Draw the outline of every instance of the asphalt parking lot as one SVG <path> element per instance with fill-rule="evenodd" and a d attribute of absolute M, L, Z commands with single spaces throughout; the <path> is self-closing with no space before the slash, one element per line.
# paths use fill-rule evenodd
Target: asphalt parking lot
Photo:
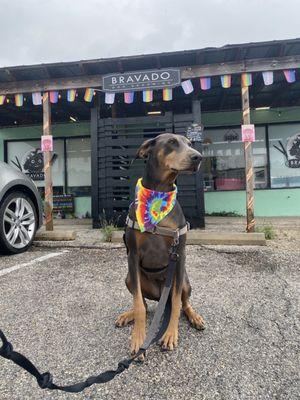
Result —
<path fill-rule="evenodd" d="M 187 250 L 187 267 L 193 288 L 192 299 L 193 305 L 205 319 L 207 327 L 204 331 L 195 331 L 181 316 L 179 348 L 172 352 L 163 352 L 155 345 L 147 354 L 147 360 L 142 365 L 134 365 L 110 383 L 94 386 L 77 395 L 43 391 L 37 387 L 35 380 L 9 361 L 0 358 L 0 400 L 70 399 L 152 399 L 156 400 L 175 399 L 244 399 L 277 399 L 288 400 L 299 399 L 300 387 L 299 366 L 299 288 L 300 250 L 289 251 L 267 248 L 208 247 L 189 246 Z M 54 374 L 54 383 L 63 384 L 72 383 L 107 369 L 115 368 L 118 362 L 129 355 L 130 326 L 120 329 L 114 327 L 115 318 L 131 305 L 131 298 L 124 284 L 126 272 L 125 249 L 64 249 L 32 248 L 27 254 L 0 258 L 0 327 L 6 334 L 16 350 L 28 356 L 43 372 L 50 370 Z M 149 320 L 153 314 L 156 304 L 150 302 Z"/>

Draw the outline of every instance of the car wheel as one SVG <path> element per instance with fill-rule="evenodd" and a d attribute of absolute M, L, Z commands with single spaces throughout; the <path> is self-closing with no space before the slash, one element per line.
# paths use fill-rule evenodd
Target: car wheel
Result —
<path fill-rule="evenodd" d="M 0 249 L 2 253 L 20 253 L 26 251 L 32 243 L 34 238 L 38 223 L 37 220 L 37 211 L 31 199 L 24 193 L 17 191 L 11 193 L 5 197 L 0 207 Z"/>

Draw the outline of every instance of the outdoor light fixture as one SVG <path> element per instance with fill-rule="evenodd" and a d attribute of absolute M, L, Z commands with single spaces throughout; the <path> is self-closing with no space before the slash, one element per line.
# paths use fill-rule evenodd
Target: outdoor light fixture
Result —
<path fill-rule="evenodd" d="M 77 122 L 77 119 L 75 117 L 71 116 L 70 115 L 70 120 L 74 122 Z"/>
<path fill-rule="evenodd" d="M 160 111 L 148 111 L 147 114 L 150 115 L 160 115 L 163 113 Z"/>
<path fill-rule="evenodd" d="M 270 106 L 266 106 L 262 107 L 258 107 L 254 109 L 257 111 L 264 110 L 269 110 L 270 108 Z"/>

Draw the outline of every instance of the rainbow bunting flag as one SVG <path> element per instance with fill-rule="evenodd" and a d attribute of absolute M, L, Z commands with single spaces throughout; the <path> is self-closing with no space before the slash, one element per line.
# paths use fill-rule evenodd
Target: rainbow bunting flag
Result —
<path fill-rule="evenodd" d="M 0 106 L 4 104 L 6 96 L 4 95 L 0 95 Z"/>
<path fill-rule="evenodd" d="M 149 102 L 153 101 L 153 90 L 147 89 L 148 90 L 143 90 L 143 102 Z"/>
<path fill-rule="evenodd" d="M 124 92 L 124 101 L 126 104 L 130 104 L 133 103 L 134 99 L 134 92 Z"/>
<path fill-rule="evenodd" d="M 94 89 L 90 88 L 86 88 L 84 96 L 84 100 L 87 102 L 91 102 L 93 98 L 94 93 Z"/>
<path fill-rule="evenodd" d="M 283 71 L 287 82 L 290 83 L 292 83 L 296 81 L 296 74 L 295 76 L 296 71 L 294 70 L 285 70 Z"/>
<path fill-rule="evenodd" d="M 76 89 L 71 89 L 67 90 L 67 101 L 69 102 L 73 102 L 75 101 L 76 93 Z"/>
<path fill-rule="evenodd" d="M 18 107 L 23 106 L 23 94 L 16 94 L 15 97 L 15 105 Z"/>
<path fill-rule="evenodd" d="M 53 103 L 53 104 L 58 102 L 58 98 L 59 94 L 58 91 L 50 91 L 50 96 L 49 94 L 50 100 L 50 102 Z"/>
<path fill-rule="evenodd" d="M 166 101 L 171 101 L 172 99 L 172 89 L 170 88 L 164 88 L 163 91 L 163 100 Z"/>
<path fill-rule="evenodd" d="M 263 73 L 262 71 L 263 80 L 265 85 L 271 85 L 273 84 L 274 76 L 273 71 L 264 71 Z"/>
<path fill-rule="evenodd" d="M 252 85 L 252 74 L 250 73 L 242 73 L 241 78 L 242 82 L 242 86 L 244 87 L 248 87 Z"/>
<path fill-rule="evenodd" d="M 115 93 L 105 93 L 105 103 L 108 104 L 113 104 L 115 100 Z"/>
<path fill-rule="evenodd" d="M 41 92 L 36 92 L 32 93 L 32 101 L 33 105 L 41 105 L 42 103 L 42 97 Z"/>
<path fill-rule="evenodd" d="M 200 78 L 200 86 L 202 90 L 209 90 L 211 87 L 211 78 L 209 77 L 204 77 Z"/>
<path fill-rule="evenodd" d="M 190 80 L 186 80 L 181 83 L 182 89 L 183 89 L 185 94 L 189 94 L 193 92 L 194 88 L 193 87 L 192 81 Z"/>
<path fill-rule="evenodd" d="M 229 74 L 225 75 L 223 75 L 219 78 L 221 79 L 221 84 L 223 88 L 230 88 L 231 86 L 231 75 Z"/>

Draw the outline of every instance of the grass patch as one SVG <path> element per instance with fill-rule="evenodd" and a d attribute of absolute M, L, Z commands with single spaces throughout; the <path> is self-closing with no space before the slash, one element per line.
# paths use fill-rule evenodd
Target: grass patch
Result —
<path fill-rule="evenodd" d="M 255 231 L 260 233 L 264 233 L 266 240 L 272 240 L 276 238 L 276 235 L 274 227 L 271 225 L 266 225 L 258 227 L 257 228 L 256 226 Z"/>
<path fill-rule="evenodd" d="M 118 230 L 121 228 L 118 228 L 117 223 L 117 221 L 113 219 L 108 219 L 105 214 L 105 212 L 104 211 L 100 219 L 101 225 L 101 231 L 103 235 L 103 238 L 105 242 L 111 242 L 112 240 L 113 232 Z"/>
<path fill-rule="evenodd" d="M 211 216 L 226 217 L 241 217 L 243 216 L 239 214 L 233 211 L 234 212 L 219 211 L 221 212 L 216 212 L 208 213 L 204 214 L 207 216 Z"/>

